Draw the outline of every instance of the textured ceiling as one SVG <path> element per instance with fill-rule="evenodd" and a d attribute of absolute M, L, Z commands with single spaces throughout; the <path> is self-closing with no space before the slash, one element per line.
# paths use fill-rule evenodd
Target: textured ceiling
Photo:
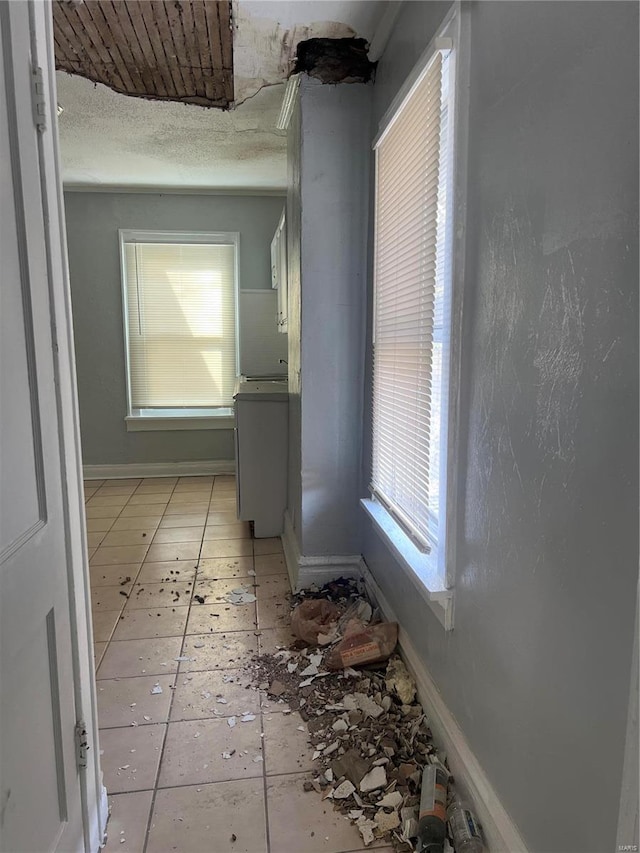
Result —
<path fill-rule="evenodd" d="M 226 108 L 233 102 L 233 76 L 231 10 L 228 0 L 117 0 L 85 0 L 81 3 L 56 0 L 53 4 L 54 32 L 57 68 L 103 83 L 117 91 L 129 95 L 175 100 L 210 107 Z"/>
<path fill-rule="evenodd" d="M 357 35 L 370 40 L 387 3 L 362 0 L 339 2 L 328 0 L 285 2 L 266 0 L 236 0 L 232 5 L 234 32 L 233 54 L 235 106 L 227 112 L 188 104 L 129 97 L 80 77 L 58 71 L 58 100 L 64 111 L 59 119 L 63 173 L 65 185 L 223 189 L 282 189 L 286 184 L 286 138 L 274 128 L 298 41 L 312 37 L 345 37 Z"/>

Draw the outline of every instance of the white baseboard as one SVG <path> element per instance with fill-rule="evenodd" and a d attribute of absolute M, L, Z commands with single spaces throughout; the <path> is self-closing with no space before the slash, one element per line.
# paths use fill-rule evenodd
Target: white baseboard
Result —
<path fill-rule="evenodd" d="M 191 462 L 143 463 L 88 465 L 83 466 L 83 475 L 85 480 L 92 479 L 142 478 L 180 476 L 193 476 L 223 474 L 235 474 L 235 460 L 207 460 Z"/>
<path fill-rule="evenodd" d="M 285 511 L 284 522 L 284 532 L 281 536 L 287 569 L 292 588 L 295 592 L 314 584 L 321 586 L 340 577 L 361 577 L 361 555 L 331 555 L 311 556 L 301 555 L 289 514 Z"/>
<path fill-rule="evenodd" d="M 527 848 L 517 828 L 505 810 L 459 726 L 445 703 L 424 663 L 401 625 L 398 633 L 400 652 L 416 682 L 418 695 L 438 747 L 446 752 L 450 770 L 456 781 L 456 786 L 473 805 L 482 827 L 487 850 L 491 853 L 527 853 Z M 362 565 L 362 576 L 371 599 L 377 604 L 384 617 L 390 621 L 398 621 L 392 609 L 370 571 L 363 560 Z"/>
<path fill-rule="evenodd" d="M 285 510 L 284 517 L 284 530 L 281 536 L 286 566 L 292 591 L 297 589 L 299 570 L 299 562 L 300 554 L 296 536 L 288 510 Z"/>
<path fill-rule="evenodd" d="M 86 853 L 95 853 L 105 845 L 105 830 L 107 825 L 108 815 L 108 800 L 106 787 L 102 786 L 100 794 L 100 800 L 96 803 L 90 818 L 90 828 L 91 850 Z"/>

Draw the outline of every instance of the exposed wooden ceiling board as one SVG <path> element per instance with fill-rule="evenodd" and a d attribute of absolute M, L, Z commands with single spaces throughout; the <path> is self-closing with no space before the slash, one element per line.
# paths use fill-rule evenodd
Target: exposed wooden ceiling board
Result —
<path fill-rule="evenodd" d="M 54 0 L 54 31 L 57 68 L 102 83 L 121 93 L 153 99 L 174 100 L 210 107 L 228 108 L 233 101 L 233 50 L 230 0 L 85 0 L 79 3 L 72 0 Z"/>
<path fill-rule="evenodd" d="M 141 2 L 131 10 L 134 16 L 139 15 L 152 48 L 153 58 L 150 62 L 151 67 L 156 67 L 159 72 L 159 77 L 163 84 L 158 83 L 159 89 L 163 88 L 167 94 L 167 98 L 178 100 L 178 95 L 168 65 L 163 42 L 155 20 L 155 10 L 150 2 Z"/>
<path fill-rule="evenodd" d="M 207 25 L 208 39 L 211 50 L 212 68 L 224 68 L 220 35 L 221 29 L 221 21 L 219 15 L 219 8 L 218 4 L 206 4 L 204 10 Z M 213 93 L 213 97 L 219 96 L 220 89 L 224 87 L 224 81 L 212 74 L 209 81 L 210 87 Z"/>

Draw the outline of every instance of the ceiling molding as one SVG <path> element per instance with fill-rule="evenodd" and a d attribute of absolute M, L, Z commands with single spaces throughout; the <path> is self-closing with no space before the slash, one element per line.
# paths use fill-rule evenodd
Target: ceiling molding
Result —
<path fill-rule="evenodd" d="M 276 129 L 281 130 L 288 130 L 289 125 L 296 102 L 300 79 L 298 74 L 293 74 L 288 80 L 286 86 L 281 109 L 276 124 Z"/>

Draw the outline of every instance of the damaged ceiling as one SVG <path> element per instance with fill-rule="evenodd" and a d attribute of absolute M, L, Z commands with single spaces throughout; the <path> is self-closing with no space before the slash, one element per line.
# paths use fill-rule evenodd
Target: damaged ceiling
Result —
<path fill-rule="evenodd" d="M 54 6 L 56 40 L 58 100 L 64 111 L 59 119 L 64 182 L 68 186 L 99 186 L 280 190 L 286 185 L 286 138 L 275 127 L 286 82 L 295 65 L 298 43 L 313 38 L 362 38 L 370 43 L 388 2 L 322 0 L 286 2 L 278 0 L 220 0 L 174 0 L 170 2 L 127 0 L 59 0 Z M 114 16 L 117 12 L 122 31 L 128 25 L 128 37 L 121 37 Z M 216 47 L 210 41 L 217 25 L 220 40 Z M 214 22 L 204 32 L 202 20 Z M 106 48 L 109 32 L 113 38 L 111 49 Z M 231 31 L 225 24 L 230 7 Z M 233 37 L 223 47 L 225 32 Z M 100 34 L 101 44 L 92 44 Z"/>
<path fill-rule="evenodd" d="M 158 0 L 85 0 L 81 3 L 70 0 L 55 0 L 53 8 L 55 51 L 57 68 L 104 84 L 125 95 L 177 101 L 208 107 L 228 108 L 233 100 L 233 75 L 231 9 L 229 0 L 189 0 L 185 2 Z"/>

